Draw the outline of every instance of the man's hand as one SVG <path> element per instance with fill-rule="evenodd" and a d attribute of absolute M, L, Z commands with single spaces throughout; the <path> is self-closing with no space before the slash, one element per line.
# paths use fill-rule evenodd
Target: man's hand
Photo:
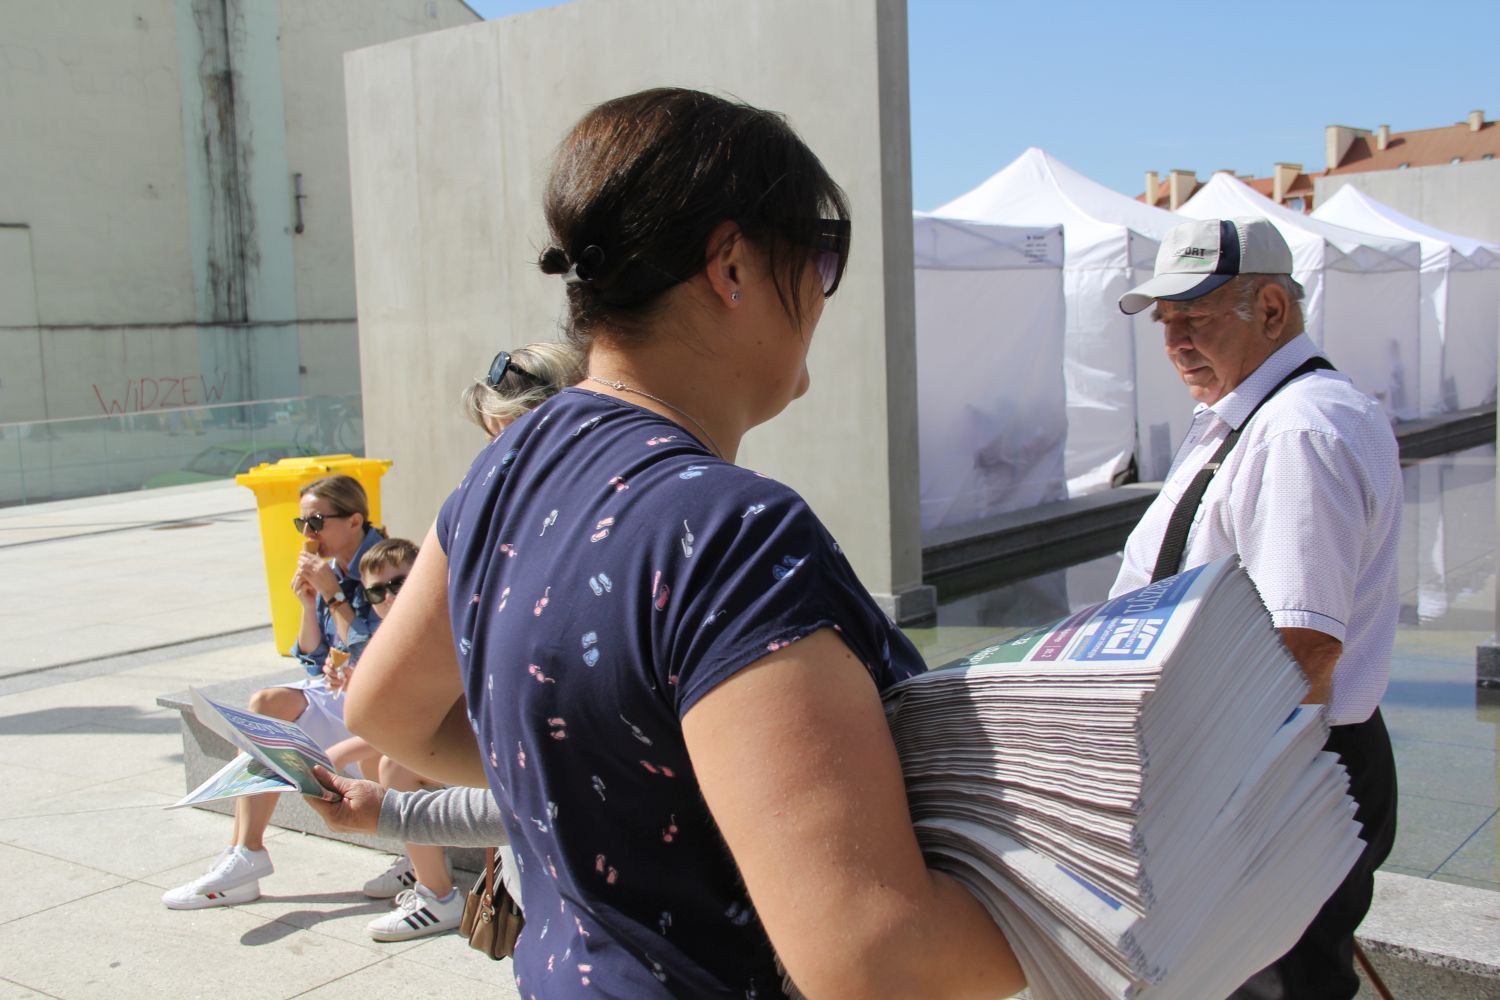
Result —
<path fill-rule="evenodd" d="M 1342 642 L 1319 630 L 1303 628 L 1280 628 L 1279 632 L 1288 650 L 1297 662 L 1311 687 L 1311 691 L 1304 700 L 1305 704 L 1329 704 L 1335 666 L 1342 652 Z"/>
<path fill-rule="evenodd" d="M 332 793 L 343 797 L 335 801 L 305 796 L 311 808 L 321 816 L 330 829 L 339 832 L 375 833 L 384 796 L 388 789 L 373 781 L 352 779 L 331 773 L 322 767 L 314 765 L 314 776 Z"/>

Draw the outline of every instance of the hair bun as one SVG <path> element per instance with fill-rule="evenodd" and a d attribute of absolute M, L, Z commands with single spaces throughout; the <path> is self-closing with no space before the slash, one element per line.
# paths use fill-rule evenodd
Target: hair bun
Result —
<path fill-rule="evenodd" d="M 572 266 L 566 253 L 562 248 L 552 245 L 543 250 L 538 260 L 538 266 L 542 272 L 551 275 L 559 275 L 568 272 Z"/>

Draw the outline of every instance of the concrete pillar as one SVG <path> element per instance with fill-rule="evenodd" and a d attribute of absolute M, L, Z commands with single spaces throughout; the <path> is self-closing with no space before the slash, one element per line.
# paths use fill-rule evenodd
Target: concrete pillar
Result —
<path fill-rule="evenodd" d="M 555 145 L 583 112 L 603 100 L 659 84 L 697 87 L 784 112 L 850 196 L 855 246 L 841 291 L 822 316 L 810 357 L 810 394 L 744 440 L 739 461 L 797 488 L 829 526 L 868 588 L 901 620 L 914 620 L 934 610 L 933 591 L 922 585 L 918 485 L 916 474 L 916 384 L 906 12 L 904 0 L 582 0 L 562 6 L 356 51 L 345 57 L 361 366 L 367 452 L 396 462 L 382 484 L 385 515 L 397 533 L 420 536 L 483 442 L 479 432 L 462 421 L 455 401 L 465 383 L 484 372 L 495 350 L 551 336 L 564 305 L 562 284 L 534 267 L 546 234 L 539 205 Z"/>

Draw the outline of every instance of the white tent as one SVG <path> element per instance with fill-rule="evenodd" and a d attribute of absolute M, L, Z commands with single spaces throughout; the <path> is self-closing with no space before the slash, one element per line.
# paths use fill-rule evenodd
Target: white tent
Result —
<path fill-rule="evenodd" d="M 1066 466 L 1070 496 L 1108 488 L 1116 474 L 1125 469 L 1133 452 L 1139 456 L 1141 479 L 1161 478 L 1190 422 L 1193 401 L 1165 359 L 1160 330 L 1147 316 L 1127 317 L 1118 308 L 1119 295 L 1152 275 L 1158 243 L 1182 219 L 1101 186 L 1037 148 L 1032 148 L 972 191 L 936 209 L 933 215 L 1009 225 L 1063 225 L 1065 249 L 1063 281 L 1067 318 L 1065 347 L 1068 427 Z"/>
<path fill-rule="evenodd" d="M 1496 393 L 1497 339 L 1500 335 L 1500 246 L 1440 231 L 1375 200 L 1353 185 L 1346 185 L 1313 212 L 1313 218 L 1376 234 L 1419 242 L 1421 249 L 1421 341 L 1420 408 L 1422 415 L 1433 415 L 1494 401 Z"/>
<path fill-rule="evenodd" d="M 1419 415 L 1419 282 L 1420 248 L 1415 241 L 1357 231 L 1294 212 L 1261 195 L 1231 175 L 1217 172 L 1180 210 L 1181 214 L 1199 218 L 1267 217 L 1292 247 L 1295 277 L 1307 291 L 1303 306 L 1308 334 L 1337 368 L 1349 375 L 1354 384 L 1379 400 L 1392 419 L 1410 419 Z"/>
<path fill-rule="evenodd" d="M 1064 447 L 1067 430 L 1063 370 L 1062 230 L 1058 227 L 1011 227 L 938 219 L 917 213 L 914 226 L 921 530 L 964 526 L 985 517 L 1065 498 Z"/>

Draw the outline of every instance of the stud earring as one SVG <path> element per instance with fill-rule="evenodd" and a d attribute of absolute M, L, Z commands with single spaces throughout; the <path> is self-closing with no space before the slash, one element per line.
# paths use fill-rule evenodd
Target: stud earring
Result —
<path fill-rule="evenodd" d="M 740 299 L 740 291 L 736 290 L 732 292 L 731 297 L 732 301 L 738 302 Z"/>

